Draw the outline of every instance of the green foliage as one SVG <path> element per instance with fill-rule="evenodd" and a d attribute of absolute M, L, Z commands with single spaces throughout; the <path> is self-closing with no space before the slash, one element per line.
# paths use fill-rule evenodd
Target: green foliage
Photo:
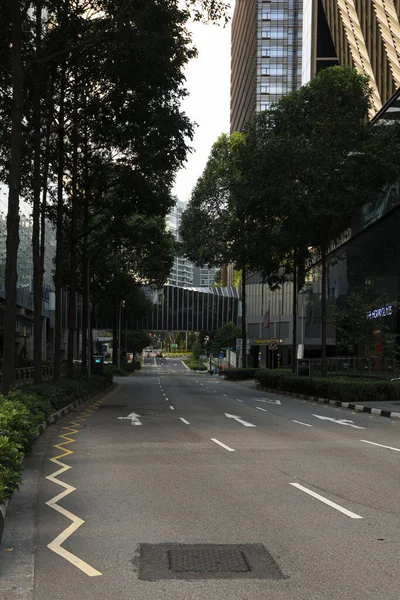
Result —
<path fill-rule="evenodd" d="M 259 382 L 261 386 L 302 395 L 306 395 L 315 397 L 335 400 L 343 402 L 360 403 L 367 401 L 373 401 L 380 402 L 394 400 L 398 400 L 398 395 L 400 390 L 398 386 L 392 382 L 380 381 L 358 378 L 349 378 L 299 377 L 288 372 L 282 373 L 277 370 L 258 370 L 255 374 L 255 379 Z"/>
<path fill-rule="evenodd" d="M 122 377 L 127 375 L 125 368 L 123 369 L 114 364 L 106 364 L 108 365 L 104 365 L 104 373 L 108 376 L 113 376 Z"/>
<path fill-rule="evenodd" d="M 216 345 L 217 343 L 220 348 L 222 347 L 226 348 L 230 347 L 234 349 L 236 348 L 236 339 L 241 337 L 241 329 L 232 322 L 229 322 L 217 330 L 215 338 Z"/>
<path fill-rule="evenodd" d="M 230 369 L 225 369 L 224 373 L 224 377 L 227 379 L 237 380 L 252 379 L 254 378 L 255 374 L 258 369 L 252 368 L 228 368 Z"/>
<path fill-rule="evenodd" d="M 204 363 L 194 359 L 195 358 L 190 358 L 192 359 L 186 360 L 184 361 L 191 370 L 198 371 L 206 371 L 207 367 Z"/>
<path fill-rule="evenodd" d="M 193 359 L 197 361 L 199 360 L 202 350 L 201 344 L 197 341 L 195 341 L 192 346 L 191 352 L 192 352 Z"/>
<path fill-rule="evenodd" d="M 46 420 L 49 415 L 70 404 L 77 400 L 93 395 L 110 385 L 112 378 L 108 377 L 93 376 L 90 381 L 82 377 L 71 380 L 63 379 L 56 383 L 48 383 L 14 391 L 5 396 L 0 396 L 0 504 L 19 487 L 23 471 L 22 456 L 29 451 L 37 436 L 38 425 Z"/>
<path fill-rule="evenodd" d="M 136 354 L 137 353 L 141 353 L 144 349 L 152 344 L 152 338 L 146 332 L 134 331 L 127 331 L 127 339 L 126 343 L 128 352 Z"/>

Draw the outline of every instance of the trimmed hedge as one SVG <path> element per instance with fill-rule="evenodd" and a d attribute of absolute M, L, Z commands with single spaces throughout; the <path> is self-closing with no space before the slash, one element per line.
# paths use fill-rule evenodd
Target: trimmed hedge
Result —
<path fill-rule="evenodd" d="M 400 392 L 400 386 L 395 383 L 384 381 L 371 380 L 359 378 L 331 377 L 324 378 L 320 377 L 299 377 L 290 373 L 283 373 L 273 370 L 258 370 L 254 376 L 261 386 L 278 390 L 285 392 L 291 392 L 300 395 L 304 395 L 335 400 L 343 402 L 360 403 L 367 401 L 373 401 L 380 402 L 385 401 L 398 400 Z"/>
<path fill-rule="evenodd" d="M 241 380 L 252 378 L 255 378 L 255 373 L 259 370 L 255 368 L 230 368 L 224 370 L 223 374 L 226 379 Z"/>
<path fill-rule="evenodd" d="M 208 367 L 203 363 L 193 359 L 189 359 L 184 361 L 187 366 L 192 370 L 199 371 L 207 371 Z"/>
<path fill-rule="evenodd" d="M 6 396 L 0 396 L 0 503 L 10 496 L 20 485 L 23 469 L 22 458 L 30 449 L 37 436 L 39 424 L 45 421 L 49 415 L 74 402 L 88 395 L 92 396 L 109 386 L 112 382 L 112 377 L 93 376 L 90 381 L 84 378 L 70 379 L 63 379 L 56 383 L 50 383 L 22 388 L 12 391 Z"/>

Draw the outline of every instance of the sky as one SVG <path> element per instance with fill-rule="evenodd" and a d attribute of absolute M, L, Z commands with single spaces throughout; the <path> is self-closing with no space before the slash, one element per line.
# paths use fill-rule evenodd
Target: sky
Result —
<path fill-rule="evenodd" d="M 188 201 L 195 183 L 205 167 L 212 145 L 220 134 L 229 132 L 230 108 L 230 23 L 224 27 L 210 24 L 190 23 L 189 28 L 193 36 L 193 42 L 198 51 L 198 57 L 191 60 L 185 69 L 186 85 L 189 95 L 182 103 L 182 109 L 193 122 L 197 123 L 195 130 L 195 136 L 191 145 L 194 151 L 188 155 L 188 160 L 178 173 L 172 192 L 179 200 Z"/>

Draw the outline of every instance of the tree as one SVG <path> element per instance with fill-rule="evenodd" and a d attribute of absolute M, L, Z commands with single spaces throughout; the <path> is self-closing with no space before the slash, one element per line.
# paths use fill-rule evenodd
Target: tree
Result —
<path fill-rule="evenodd" d="M 243 133 L 236 132 L 230 136 L 222 134 L 213 146 L 205 170 L 197 182 L 187 209 L 182 217 L 181 234 L 184 254 L 198 265 L 220 265 L 224 263 L 233 263 L 236 268 L 241 271 L 242 333 L 243 347 L 246 348 L 246 278 L 259 263 L 260 250 L 258 237 L 255 233 L 255 223 L 254 214 L 248 211 L 248 206 L 245 200 L 247 192 L 247 174 L 243 167 L 243 149 L 246 145 L 246 137 Z M 268 227 L 262 231 L 264 235 L 263 243 L 268 245 Z M 268 266 L 273 262 L 274 256 L 269 254 Z M 246 363 L 246 354 L 243 352 L 243 367 Z M 278 265 L 274 264 L 270 269 L 276 270 Z M 267 270 L 267 264 L 263 265 Z"/>
<path fill-rule="evenodd" d="M 369 126 L 367 118 L 371 100 L 371 91 L 368 80 L 353 69 L 341 67 L 335 67 L 321 71 L 309 84 L 283 98 L 273 110 L 275 132 L 287 146 L 287 157 L 282 156 L 282 167 L 286 173 L 288 185 L 298 193 L 288 195 L 290 201 L 286 214 L 288 218 L 294 210 L 295 222 L 300 211 L 307 221 L 308 245 L 313 247 L 319 255 L 321 262 L 321 340 L 322 374 L 326 374 L 327 294 L 327 257 L 329 245 L 348 227 L 357 209 L 371 198 L 376 198 L 385 183 L 397 178 L 400 167 L 399 136 L 399 126 Z"/>
<path fill-rule="evenodd" d="M 201 353 L 202 349 L 201 345 L 197 340 L 193 343 L 192 347 L 191 352 L 192 350 L 192 355 L 195 360 L 199 360 L 200 358 Z"/>
<path fill-rule="evenodd" d="M 220 348 L 236 348 L 236 339 L 241 337 L 241 329 L 232 322 L 229 322 L 217 330 L 215 338 L 216 343 L 218 344 Z"/>

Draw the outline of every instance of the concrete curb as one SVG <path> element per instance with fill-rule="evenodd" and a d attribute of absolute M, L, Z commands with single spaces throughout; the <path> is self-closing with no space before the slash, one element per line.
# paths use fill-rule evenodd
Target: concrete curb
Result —
<path fill-rule="evenodd" d="M 107 392 L 116 388 L 118 384 L 112 383 L 112 384 L 97 394 L 93 395 L 94 396 L 87 395 L 83 398 L 69 405 L 50 415 L 45 422 L 39 424 L 38 429 L 37 438 L 52 424 L 57 423 L 63 416 L 90 401 L 102 396 Z M 11 498 L 8 498 L 2 505 L 0 502 L 0 542 L 1 544 L 7 510 Z"/>
<path fill-rule="evenodd" d="M 352 403 L 344 402 L 304 395 L 297 394 L 260 386 L 256 381 L 256 388 L 267 392 L 309 401 L 332 405 L 337 407 L 346 408 L 353 411 L 364 412 L 362 413 L 372 414 L 388 418 L 393 418 L 395 419 L 400 418 L 400 413 L 398 412 L 375 408 Z"/>

